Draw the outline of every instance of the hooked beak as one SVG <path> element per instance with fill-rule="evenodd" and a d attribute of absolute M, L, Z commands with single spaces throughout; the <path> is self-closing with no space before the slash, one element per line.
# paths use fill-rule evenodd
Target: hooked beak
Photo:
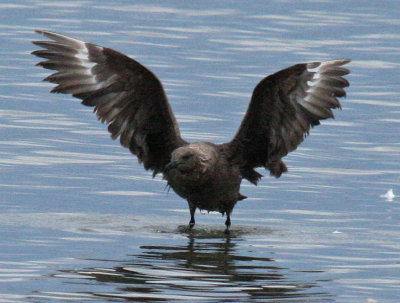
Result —
<path fill-rule="evenodd" d="M 168 173 L 169 171 L 178 167 L 180 163 L 177 161 L 172 161 L 168 163 L 164 169 L 164 173 Z"/>

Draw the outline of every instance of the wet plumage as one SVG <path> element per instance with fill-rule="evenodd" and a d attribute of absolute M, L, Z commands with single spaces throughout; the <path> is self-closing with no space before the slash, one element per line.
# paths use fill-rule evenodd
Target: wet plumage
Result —
<path fill-rule="evenodd" d="M 190 143 L 182 139 L 177 122 L 169 104 L 160 80 L 149 70 L 136 61 L 114 50 L 48 31 L 36 31 L 52 40 L 32 42 L 43 49 L 34 51 L 33 54 L 46 60 L 37 64 L 45 68 L 57 71 L 43 80 L 56 84 L 52 92 L 70 94 L 81 100 L 84 105 L 94 107 L 94 111 L 101 122 L 107 123 L 112 139 L 119 139 L 122 146 L 128 148 L 138 159 L 145 169 L 153 171 L 153 176 L 161 172 L 168 183 L 177 194 L 188 201 L 191 217 L 189 228 L 193 228 L 195 208 L 221 212 L 227 216 L 226 225 L 229 233 L 230 215 L 236 203 L 246 197 L 239 193 L 240 185 L 243 177 L 256 185 L 263 176 L 254 169 L 261 166 L 270 171 L 271 176 L 279 177 L 288 169 L 281 159 L 295 149 L 309 133 L 310 128 L 319 124 L 321 120 L 334 117 L 332 110 L 341 107 L 338 98 L 346 96 L 344 88 L 350 85 L 344 77 L 350 71 L 344 65 L 350 61 L 345 59 L 297 64 L 266 77 L 255 87 L 247 112 L 234 138 L 229 143 L 217 144 L 206 142 Z"/>

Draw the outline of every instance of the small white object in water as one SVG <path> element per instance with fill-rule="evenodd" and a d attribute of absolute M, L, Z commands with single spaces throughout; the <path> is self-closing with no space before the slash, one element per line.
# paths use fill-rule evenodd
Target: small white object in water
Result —
<path fill-rule="evenodd" d="M 393 193 L 393 189 L 389 189 L 386 193 L 386 194 L 379 196 L 385 198 L 386 198 L 386 200 L 390 202 L 394 200 L 393 199 L 397 196 Z"/>
<path fill-rule="evenodd" d="M 343 232 L 341 232 L 337 230 L 336 230 L 331 233 L 336 234 L 340 234 Z"/>

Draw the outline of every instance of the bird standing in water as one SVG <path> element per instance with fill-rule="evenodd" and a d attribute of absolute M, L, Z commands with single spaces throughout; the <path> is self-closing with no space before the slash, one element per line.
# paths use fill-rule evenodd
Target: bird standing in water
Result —
<path fill-rule="evenodd" d="M 195 225 L 195 212 L 197 208 L 209 211 L 218 211 L 226 216 L 226 233 L 229 233 L 231 213 L 236 203 L 246 197 L 239 192 L 242 179 L 246 179 L 256 185 L 263 176 L 254 169 L 261 166 L 269 170 L 271 175 L 277 178 L 288 169 L 281 159 L 295 149 L 309 133 L 311 127 L 318 125 L 322 119 L 333 118 L 332 109 L 342 108 L 337 98 L 346 96 L 344 89 L 349 83 L 343 76 L 350 72 L 343 66 L 351 60 L 344 59 L 297 64 L 262 79 L 254 89 L 248 109 L 236 134 L 230 142 L 222 144 L 203 142 L 190 143 L 182 139 L 177 122 L 169 104 L 160 80 L 149 70 L 141 64 L 125 55 L 114 50 L 48 31 L 36 30 L 51 40 L 32 42 L 43 49 L 31 53 L 47 60 L 37 64 L 47 69 L 58 71 L 43 80 L 57 84 L 51 92 L 69 94 L 81 100 L 84 105 L 93 107 L 99 121 L 107 123 L 112 140 L 119 138 L 121 145 L 129 149 L 147 169 L 153 171 L 153 176 L 161 172 L 168 184 L 177 194 L 188 201 L 191 216 L 189 230 Z"/>

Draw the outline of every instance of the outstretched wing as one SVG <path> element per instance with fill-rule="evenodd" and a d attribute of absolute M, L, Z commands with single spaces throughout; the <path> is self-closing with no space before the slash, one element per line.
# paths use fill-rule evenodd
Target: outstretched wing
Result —
<path fill-rule="evenodd" d="M 69 94 L 82 100 L 82 104 L 93 107 L 98 119 L 109 124 L 108 129 L 111 134 L 112 139 L 120 138 L 121 145 L 130 149 L 144 165 L 145 169 L 153 169 L 153 175 L 163 171 L 164 167 L 170 160 L 171 153 L 175 148 L 187 144 L 181 138 L 178 126 L 160 81 L 152 72 L 134 60 L 116 51 L 52 32 L 36 30 L 53 41 L 33 41 L 34 45 L 44 48 L 31 53 L 48 60 L 36 64 L 45 68 L 58 71 L 43 80 L 58 84 L 51 92 Z"/>
<path fill-rule="evenodd" d="M 315 62 L 303 64 L 298 64 L 278 72 L 265 78 L 255 87 L 248 110 L 237 133 L 231 142 L 223 145 L 232 160 L 240 165 L 243 177 L 256 184 L 262 176 L 253 169 L 262 166 L 270 170 L 271 175 L 278 177 L 288 169 L 280 159 L 285 156 L 299 145 L 309 133 L 311 127 L 318 125 L 320 120 L 334 117 L 331 109 L 342 108 L 337 98 L 346 96 L 344 89 L 349 83 L 343 76 L 349 73 L 348 69 L 342 66 L 350 61 L 342 59 L 322 62 Z"/>

